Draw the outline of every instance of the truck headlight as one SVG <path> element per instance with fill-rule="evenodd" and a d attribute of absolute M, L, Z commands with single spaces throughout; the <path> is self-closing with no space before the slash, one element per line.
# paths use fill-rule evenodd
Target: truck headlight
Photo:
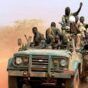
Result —
<path fill-rule="evenodd" d="M 16 64 L 18 64 L 18 65 L 22 63 L 22 58 L 21 57 L 17 57 L 16 60 Z"/>
<path fill-rule="evenodd" d="M 63 59 L 63 60 L 60 61 L 60 64 L 62 67 L 67 66 L 67 61 Z"/>

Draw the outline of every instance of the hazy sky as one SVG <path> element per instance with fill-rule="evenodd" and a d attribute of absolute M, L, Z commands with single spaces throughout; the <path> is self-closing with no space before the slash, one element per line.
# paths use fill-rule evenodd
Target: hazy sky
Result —
<path fill-rule="evenodd" d="M 67 6 L 71 7 L 72 12 L 76 11 L 78 9 L 79 5 L 80 2 L 82 1 L 83 3 L 83 7 L 80 13 L 80 17 L 81 15 L 85 16 L 87 22 L 88 20 L 88 0 L 4 0 L 0 0 L 0 25 L 5 25 L 13 22 L 17 20 L 30 19 L 41 19 L 45 21 L 46 22 L 56 21 L 58 22 L 60 21 L 62 16 L 64 13 L 65 6 L 66 8 Z"/>

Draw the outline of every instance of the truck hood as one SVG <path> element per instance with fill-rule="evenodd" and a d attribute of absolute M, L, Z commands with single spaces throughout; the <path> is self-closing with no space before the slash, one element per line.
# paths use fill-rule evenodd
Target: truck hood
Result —
<path fill-rule="evenodd" d="M 60 56 L 67 57 L 67 58 L 71 56 L 71 52 L 68 50 L 57 50 L 43 49 L 30 49 L 28 50 L 23 51 L 19 51 L 13 55 L 16 55 L 14 56 L 19 55 L 47 55 L 56 56 Z"/>

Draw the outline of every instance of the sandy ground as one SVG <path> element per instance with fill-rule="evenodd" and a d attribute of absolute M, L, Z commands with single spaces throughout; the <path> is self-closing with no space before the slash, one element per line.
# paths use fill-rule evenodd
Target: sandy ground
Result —
<path fill-rule="evenodd" d="M 39 21 L 36 21 L 32 20 L 31 22 L 27 22 L 26 21 L 25 25 L 22 23 L 18 24 L 13 27 L 7 27 L 2 30 L 0 30 L 0 88 L 8 88 L 8 78 L 7 67 L 8 59 L 12 56 L 14 52 L 16 52 L 18 48 L 17 45 L 17 40 L 20 36 L 23 40 L 25 40 L 24 35 L 24 34 L 31 35 L 32 35 L 31 29 L 36 23 L 37 22 L 37 26 L 38 26 L 40 31 L 43 32 L 46 30 L 41 31 L 43 26 L 43 24 L 41 27 L 41 22 Z M 80 88 L 88 88 L 88 84 L 82 84 Z M 30 23 L 29 27 L 28 25 Z"/>
<path fill-rule="evenodd" d="M 0 88 L 8 88 L 8 78 L 6 68 L 7 64 L 7 60 L 6 59 L 0 62 Z"/>

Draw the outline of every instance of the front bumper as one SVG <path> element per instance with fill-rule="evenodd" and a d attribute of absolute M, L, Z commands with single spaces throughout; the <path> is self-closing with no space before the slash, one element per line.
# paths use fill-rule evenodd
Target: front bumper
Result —
<path fill-rule="evenodd" d="M 34 72 L 28 73 L 28 71 L 18 71 L 14 70 L 16 71 L 12 70 L 9 70 L 8 73 L 9 76 L 15 76 L 26 77 L 24 76 L 29 77 L 35 77 L 44 78 L 48 77 L 59 78 L 71 78 L 74 74 L 75 73 L 71 71 L 67 72 L 69 71 L 65 72 L 57 73 L 56 72 L 48 74 L 47 72 Z"/>

